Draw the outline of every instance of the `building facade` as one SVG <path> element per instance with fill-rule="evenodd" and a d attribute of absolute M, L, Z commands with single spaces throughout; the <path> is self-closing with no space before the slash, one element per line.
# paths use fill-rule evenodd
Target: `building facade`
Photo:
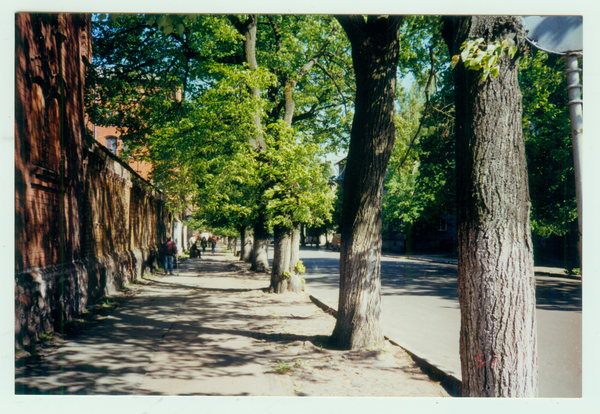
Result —
<path fill-rule="evenodd" d="M 38 339 L 43 332 L 59 331 L 63 323 L 74 318 L 98 299 L 119 289 L 127 282 L 140 277 L 157 264 L 159 246 L 173 230 L 174 215 L 166 209 L 165 198 L 130 167 L 93 139 L 86 129 L 84 98 L 85 74 L 91 58 L 90 16 L 82 14 L 42 14 L 20 13 L 16 15 L 15 120 L 15 346 L 20 347 Z"/>

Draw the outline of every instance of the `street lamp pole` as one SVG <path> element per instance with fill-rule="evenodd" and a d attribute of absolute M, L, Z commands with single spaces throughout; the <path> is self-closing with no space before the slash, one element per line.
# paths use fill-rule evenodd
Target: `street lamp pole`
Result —
<path fill-rule="evenodd" d="M 582 86 L 580 83 L 580 75 L 581 70 L 578 66 L 578 58 L 584 56 L 580 53 L 570 53 L 566 55 L 566 63 L 567 89 L 569 101 L 571 128 L 571 133 L 573 150 L 575 177 L 579 234 L 578 249 L 581 264 L 582 254 L 582 190 L 581 167 L 581 148 L 583 140 L 583 101 L 581 98 L 581 92 Z"/>

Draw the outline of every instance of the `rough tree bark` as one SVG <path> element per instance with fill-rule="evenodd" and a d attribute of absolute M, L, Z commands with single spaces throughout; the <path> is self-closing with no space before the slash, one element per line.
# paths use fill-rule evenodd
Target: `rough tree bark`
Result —
<path fill-rule="evenodd" d="M 274 230 L 274 251 L 273 266 L 271 276 L 271 282 L 269 290 L 270 293 L 283 293 L 287 291 L 287 280 L 290 276 L 289 272 L 289 268 L 291 256 L 291 233 L 288 228 L 276 227 Z"/>
<path fill-rule="evenodd" d="M 529 221 L 530 203 L 524 141 L 522 131 L 522 112 L 521 95 L 517 79 L 518 58 L 511 59 L 505 54 L 501 59 L 498 76 L 482 81 L 480 72 L 465 69 L 461 61 L 455 68 L 456 135 L 458 270 L 458 290 L 461 313 L 460 347 L 463 395 L 475 397 L 536 397 L 538 389 L 537 349 L 536 345 L 535 288 L 532 245 Z M 519 17 L 475 16 L 445 18 L 443 34 L 452 56 L 460 53 L 459 47 L 466 39 L 483 37 L 488 43 L 506 38 L 523 28 Z"/>
<path fill-rule="evenodd" d="M 267 228 L 265 219 L 263 214 L 259 214 L 259 217 L 254 225 L 253 235 L 254 239 L 251 257 L 251 262 L 252 264 L 250 270 L 258 272 L 269 272 L 268 253 L 268 249 L 270 241 L 270 235 Z"/>
<path fill-rule="evenodd" d="M 368 16 L 366 20 L 363 16 L 336 16 L 346 33 L 352 45 L 352 56 L 356 79 L 356 92 L 355 115 L 352 128 L 344 182 L 344 192 L 341 233 L 340 278 L 339 303 L 337 322 L 331 337 L 332 343 L 342 348 L 353 349 L 363 346 L 369 346 L 384 339 L 381 323 L 380 276 L 381 228 L 381 210 L 383 182 L 395 139 L 394 114 L 394 102 L 396 87 L 396 75 L 399 52 L 399 28 L 402 16 Z"/>
<path fill-rule="evenodd" d="M 274 254 L 270 288 L 269 289 L 270 293 L 279 293 L 292 292 L 297 293 L 301 292 L 303 288 L 300 275 L 296 268 L 296 265 L 299 259 L 299 244 L 300 234 L 299 227 L 297 226 L 293 229 L 276 227 L 274 237 L 274 251 L 278 254 Z"/>

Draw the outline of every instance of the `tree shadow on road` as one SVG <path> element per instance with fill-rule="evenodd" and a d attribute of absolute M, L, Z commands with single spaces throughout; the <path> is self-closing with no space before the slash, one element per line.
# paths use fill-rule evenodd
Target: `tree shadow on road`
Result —
<path fill-rule="evenodd" d="M 382 296 L 435 296 L 445 299 L 458 301 L 457 286 L 457 275 L 456 266 L 449 264 L 442 264 L 426 262 L 382 258 L 381 269 Z M 538 308 L 550 310 L 577 311 L 582 311 L 582 286 L 581 282 L 558 277 L 542 277 L 536 277 L 536 299 Z M 312 258 L 306 261 L 307 273 L 311 285 L 332 289 L 339 289 L 339 258 Z"/>

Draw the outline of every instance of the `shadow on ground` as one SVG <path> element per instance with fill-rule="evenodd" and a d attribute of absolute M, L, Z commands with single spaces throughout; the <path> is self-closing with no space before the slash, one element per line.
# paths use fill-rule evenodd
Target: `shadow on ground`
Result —
<path fill-rule="evenodd" d="M 258 395 L 247 390 L 257 378 L 273 378 L 266 383 L 279 381 L 284 384 L 306 384 L 296 390 L 295 395 L 312 395 L 323 387 L 324 381 L 336 381 L 338 376 L 358 375 L 359 370 L 380 369 L 372 374 L 374 378 L 387 372 L 402 373 L 415 383 L 430 381 L 413 363 L 392 365 L 379 354 L 365 351 L 336 351 L 328 349 L 327 341 L 334 324 L 333 318 L 315 306 L 303 296 L 269 295 L 263 292 L 269 281 L 268 276 L 247 273 L 243 267 L 225 265 L 214 258 L 180 263 L 179 275 L 144 279 L 139 286 L 133 286 L 140 291 L 109 314 L 101 315 L 99 323 L 61 343 L 57 342 L 33 358 L 24 358 L 16 361 L 15 394 L 24 395 Z M 369 380 L 366 385 L 349 379 L 343 386 L 378 392 L 377 383 Z M 287 382 L 281 382 L 277 367 L 279 363 L 292 366 Z M 220 382 L 240 386 L 207 391 L 202 385 Z M 335 389 L 331 392 L 346 392 L 345 388 Z M 223 277 L 230 280 L 223 288 Z"/>

